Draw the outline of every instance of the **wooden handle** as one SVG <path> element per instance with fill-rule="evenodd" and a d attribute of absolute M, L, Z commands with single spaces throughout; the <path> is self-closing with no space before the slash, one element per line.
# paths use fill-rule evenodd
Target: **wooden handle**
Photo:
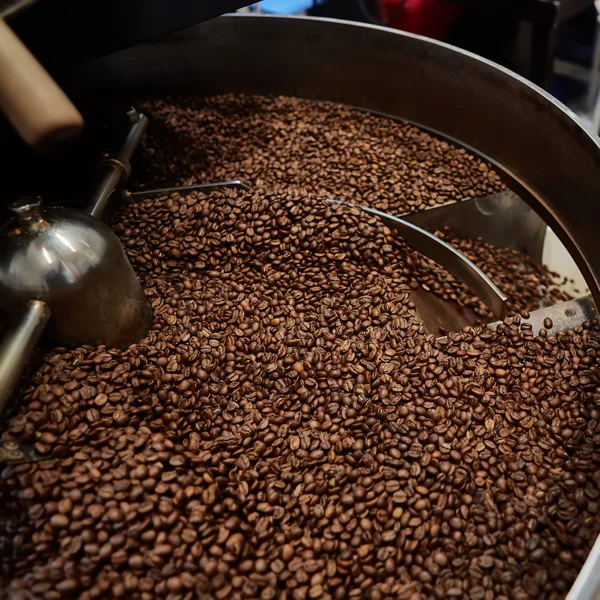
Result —
<path fill-rule="evenodd" d="M 80 133 L 83 127 L 83 117 L 60 88 L 4 21 L 0 19 L 0 108 L 6 115 L 15 128 L 26 142 L 38 149 L 49 149 L 56 143 Z"/>

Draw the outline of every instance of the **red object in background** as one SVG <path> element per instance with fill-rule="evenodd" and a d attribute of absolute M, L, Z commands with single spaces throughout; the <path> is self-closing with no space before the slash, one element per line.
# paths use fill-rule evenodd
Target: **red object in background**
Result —
<path fill-rule="evenodd" d="M 444 0 L 406 0 L 400 16 L 388 26 L 436 39 L 443 40 L 463 8 L 461 3 Z M 378 11 L 380 21 L 387 22 L 395 14 L 402 0 L 378 0 Z"/>

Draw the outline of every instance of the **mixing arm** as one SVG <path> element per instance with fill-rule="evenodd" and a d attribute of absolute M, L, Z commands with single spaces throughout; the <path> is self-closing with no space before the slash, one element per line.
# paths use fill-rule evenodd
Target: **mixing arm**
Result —
<path fill-rule="evenodd" d="M 466 285 L 490 310 L 496 318 L 503 319 L 505 314 L 507 298 L 489 278 L 470 260 L 463 254 L 446 242 L 425 230 L 403 219 L 375 209 L 333 199 L 327 199 L 328 202 L 357 208 L 378 217 L 391 229 L 396 230 L 408 245 L 438 263 Z"/>
<path fill-rule="evenodd" d="M 98 171 L 86 209 L 86 212 L 97 218 L 102 218 L 110 197 L 119 185 L 125 184 L 131 172 L 131 166 L 130 161 L 148 126 L 148 118 L 133 108 L 127 113 L 131 124 L 131 128 L 121 149 L 116 155 L 103 157 L 98 166 Z"/>

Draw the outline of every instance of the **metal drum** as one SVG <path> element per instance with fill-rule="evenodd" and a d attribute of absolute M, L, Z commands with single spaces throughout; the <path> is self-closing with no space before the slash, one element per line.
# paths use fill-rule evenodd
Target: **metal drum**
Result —
<path fill-rule="evenodd" d="M 410 121 L 451 140 L 486 158 L 505 176 L 508 184 L 552 227 L 572 255 L 584 276 L 597 306 L 600 306 L 600 249 L 594 224 L 600 222 L 600 147 L 597 140 L 582 129 L 573 113 L 544 91 L 520 77 L 484 59 L 439 42 L 385 28 L 326 19 L 239 15 L 224 17 L 172 34 L 152 43 L 136 46 L 83 66 L 65 79 L 67 90 L 79 103 L 93 102 L 99 92 L 114 92 L 118 95 L 185 91 L 207 95 L 240 92 L 268 95 L 280 94 L 333 101 Z M 596 598 L 600 590 L 600 547 L 597 543 L 568 597 L 580 599 Z"/>

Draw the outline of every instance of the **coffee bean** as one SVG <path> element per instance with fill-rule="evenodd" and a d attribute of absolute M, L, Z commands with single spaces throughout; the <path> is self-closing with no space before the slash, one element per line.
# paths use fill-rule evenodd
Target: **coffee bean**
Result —
<path fill-rule="evenodd" d="M 61 581 L 56 584 L 56 590 L 62 594 L 66 594 L 74 592 L 78 587 L 77 580 L 70 578 L 69 579 L 65 579 Z"/>
<path fill-rule="evenodd" d="M 340 501 L 343 506 L 352 506 L 354 503 L 354 499 L 353 495 L 349 494 L 345 494 L 341 497 Z"/>
<path fill-rule="evenodd" d="M 60 529 L 68 527 L 69 523 L 69 519 L 67 515 L 61 514 L 54 514 L 50 519 L 50 524 L 55 528 Z"/>
<path fill-rule="evenodd" d="M 264 559 L 260 559 L 255 562 L 254 567 L 257 573 L 262 574 L 266 572 L 268 567 L 267 563 Z"/>
<path fill-rule="evenodd" d="M 178 593 L 182 591 L 183 587 L 181 580 L 179 577 L 172 577 L 167 580 L 167 587 L 170 592 L 174 593 Z"/>
<path fill-rule="evenodd" d="M 438 551 L 434 553 L 433 558 L 436 563 L 437 564 L 441 567 L 446 567 L 448 564 L 448 560 L 446 556 L 443 552 Z"/>
<path fill-rule="evenodd" d="M 44 444 L 48 445 L 52 445 L 56 443 L 57 439 L 56 435 L 50 432 L 42 432 L 39 437 L 39 441 Z"/>
<path fill-rule="evenodd" d="M 289 544 L 287 544 L 282 547 L 281 551 L 281 555 L 282 559 L 286 562 L 289 562 L 293 557 L 295 553 L 294 548 Z"/>
<path fill-rule="evenodd" d="M 94 401 L 94 404 L 99 407 L 103 406 L 107 403 L 108 399 L 108 395 L 102 393 L 97 395 Z"/>

